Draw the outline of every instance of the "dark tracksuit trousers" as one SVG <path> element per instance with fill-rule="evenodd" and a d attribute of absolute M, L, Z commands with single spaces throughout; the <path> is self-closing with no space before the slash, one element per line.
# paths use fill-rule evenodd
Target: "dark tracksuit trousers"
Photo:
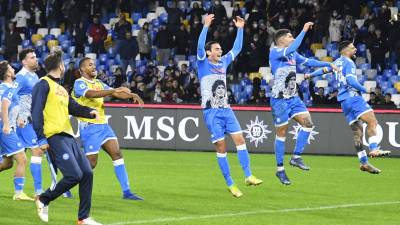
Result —
<path fill-rule="evenodd" d="M 90 164 L 83 151 L 82 152 L 74 138 L 68 134 L 62 133 L 51 136 L 47 140 L 50 147 L 49 154 L 55 167 L 59 169 L 63 175 L 63 177 L 57 184 L 54 190 L 48 189 L 39 197 L 41 202 L 47 205 L 58 197 L 78 184 L 79 184 L 79 194 L 80 202 L 78 216 L 80 220 L 88 218 L 90 213 L 93 182 L 93 173 Z"/>

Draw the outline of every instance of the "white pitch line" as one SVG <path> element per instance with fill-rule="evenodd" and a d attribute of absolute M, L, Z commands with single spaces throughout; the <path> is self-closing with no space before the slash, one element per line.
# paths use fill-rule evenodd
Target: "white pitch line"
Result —
<path fill-rule="evenodd" d="M 167 222 L 171 222 L 191 220 L 212 219 L 214 218 L 233 217 L 251 215 L 259 214 L 282 213 L 294 212 L 315 211 L 332 209 L 351 208 L 355 207 L 378 206 L 387 205 L 400 204 L 400 201 L 395 201 L 391 202 L 382 202 L 362 203 L 348 204 L 336 205 L 313 207 L 297 208 L 293 208 L 270 210 L 266 210 L 248 211 L 232 213 L 217 214 L 201 215 L 196 216 L 174 217 L 170 217 L 162 218 L 147 220 L 129 221 L 112 223 L 106 225 L 118 225 L 141 224 L 145 224 Z"/>

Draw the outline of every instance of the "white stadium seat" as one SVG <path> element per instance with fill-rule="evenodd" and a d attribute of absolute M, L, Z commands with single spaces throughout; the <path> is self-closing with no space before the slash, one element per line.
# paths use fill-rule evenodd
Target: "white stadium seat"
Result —
<path fill-rule="evenodd" d="M 56 38 L 61 34 L 61 29 L 59 28 L 51 28 L 50 30 L 50 34 L 54 35 Z"/>
<path fill-rule="evenodd" d="M 316 49 L 315 56 L 316 57 L 320 59 L 327 56 L 327 50 L 325 49 L 318 49 L 317 51 Z"/>
<path fill-rule="evenodd" d="M 143 27 L 144 22 L 145 23 L 149 21 L 145 18 L 142 18 L 138 20 L 138 25 L 141 27 Z"/>
<path fill-rule="evenodd" d="M 160 16 L 161 14 L 166 12 L 165 8 L 163 7 L 157 7 L 155 12 L 157 16 Z"/>
<path fill-rule="evenodd" d="M 298 84 L 302 84 L 300 83 L 304 80 L 305 74 L 297 74 L 296 77 L 296 83 Z"/>
<path fill-rule="evenodd" d="M 119 18 L 110 18 L 109 23 L 111 26 L 112 28 L 117 22 L 118 24 Z"/>
<path fill-rule="evenodd" d="M 231 2 L 232 1 L 222 1 L 222 4 L 225 8 L 226 10 L 228 7 L 232 7 Z"/>
<path fill-rule="evenodd" d="M 226 9 L 227 17 L 230 18 L 232 17 L 233 11 L 233 7 L 227 7 Z"/>
<path fill-rule="evenodd" d="M 104 26 L 107 30 L 111 30 L 112 29 L 111 24 L 107 23 L 103 24 Z"/>
<path fill-rule="evenodd" d="M 391 100 L 392 98 L 392 100 L 397 107 L 399 107 L 400 105 L 400 94 L 393 94 Z"/>
<path fill-rule="evenodd" d="M 190 62 L 185 60 L 183 61 L 179 61 L 178 64 L 178 68 L 182 68 L 181 67 L 182 64 L 186 64 L 188 67 L 190 64 Z"/>
<path fill-rule="evenodd" d="M 326 80 L 318 80 L 317 82 L 316 80 L 315 86 L 319 88 L 320 87 L 324 88 L 328 87 L 328 81 Z"/>
<path fill-rule="evenodd" d="M 138 36 L 139 30 L 135 30 L 132 32 L 132 36 L 136 36 L 134 37 Z"/>
<path fill-rule="evenodd" d="M 148 12 L 146 19 L 147 17 L 147 21 L 151 22 L 153 20 L 157 18 L 157 14 L 152 12 L 150 12 L 149 14 Z"/>
<path fill-rule="evenodd" d="M 362 94 L 362 96 L 364 99 L 364 100 L 368 102 L 370 99 L 370 94 Z"/>
<path fill-rule="evenodd" d="M 90 58 L 93 60 L 96 60 L 97 56 L 96 53 L 88 53 L 84 56 Z"/>
<path fill-rule="evenodd" d="M 364 83 L 364 87 L 368 90 L 366 91 L 370 92 L 372 88 L 373 90 L 377 85 L 376 86 L 376 81 L 365 81 Z"/>
<path fill-rule="evenodd" d="M 43 37 L 44 37 L 49 34 L 49 32 L 48 28 L 38 28 L 37 33 L 38 34 L 39 34 Z"/>

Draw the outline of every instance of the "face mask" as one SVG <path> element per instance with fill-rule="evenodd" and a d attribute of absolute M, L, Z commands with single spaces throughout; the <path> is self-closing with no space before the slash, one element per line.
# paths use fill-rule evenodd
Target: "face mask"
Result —
<path fill-rule="evenodd" d="M 283 23 L 284 21 L 284 19 L 283 18 L 279 18 L 279 23 Z"/>
<path fill-rule="evenodd" d="M 254 24 L 252 25 L 255 30 L 258 26 L 257 24 L 256 24 Z"/>

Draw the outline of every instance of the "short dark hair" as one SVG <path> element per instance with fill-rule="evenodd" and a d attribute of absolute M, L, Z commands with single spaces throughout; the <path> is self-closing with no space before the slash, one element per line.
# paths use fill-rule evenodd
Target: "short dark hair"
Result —
<path fill-rule="evenodd" d="M 391 97 L 392 97 L 392 94 L 390 93 L 386 93 L 385 96 L 387 95 Z"/>
<path fill-rule="evenodd" d="M 338 48 L 339 52 L 340 52 L 345 48 L 349 46 L 349 45 L 353 43 L 354 42 L 346 40 L 341 42 L 340 41 Z"/>
<path fill-rule="evenodd" d="M 210 41 L 206 43 L 205 48 L 206 51 L 211 51 L 211 49 L 212 45 L 217 44 L 219 44 L 219 42 L 215 41 Z"/>
<path fill-rule="evenodd" d="M 79 62 L 79 69 L 81 69 L 81 68 L 86 61 L 91 60 L 91 58 L 87 57 L 82 58 Z"/>
<path fill-rule="evenodd" d="M 0 80 L 4 80 L 7 72 L 8 70 L 8 65 L 9 65 L 8 61 L 4 60 L 0 62 Z"/>
<path fill-rule="evenodd" d="M 54 70 L 58 68 L 62 62 L 62 55 L 63 55 L 62 51 L 58 50 L 51 53 L 45 58 L 44 63 L 45 68 L 47 72 Z"/>
<path fill-rule="evenodd" d="M 33 53 L 36 51 L 32 48 L 24 48 L 26 49 L 22 49 L 19 54 L 19 59 L 20 61 L 24 60 L 29 53 Z"/>
<path fill-rule="evenodd" d="M 279 30 L 275 32 L 274 37 L 274 41 L 276 45 L 278 41 L 278 39 L 279 39 L 284 36 L 292 32 L 288 29 L 279 29 Z"/>

